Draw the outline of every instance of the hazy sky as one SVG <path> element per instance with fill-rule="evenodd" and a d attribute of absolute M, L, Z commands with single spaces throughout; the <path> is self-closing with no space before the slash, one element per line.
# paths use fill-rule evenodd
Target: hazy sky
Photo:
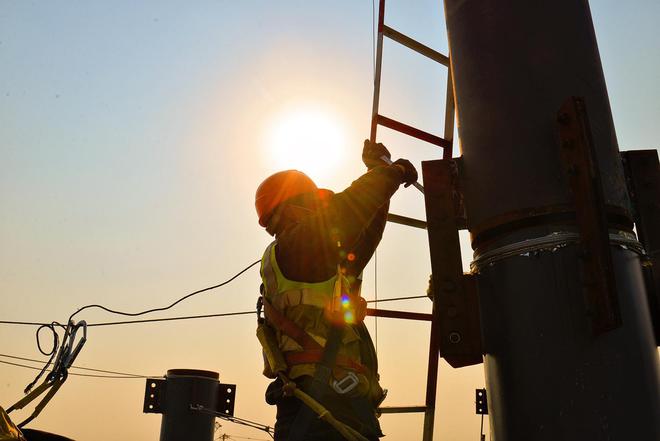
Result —
<path fill-rule="evenodd" d="M 364 170 L 359 158 L 363 138 L 368 136 L 372 94 L 372 2 L 236 1 L 179 2 L 171 1 L 0 1 L 0 266 L 1 320 L 64 321 L 74 309 L 93 302 L 130 312 L 164 305 L 193 290 L 221 282 L 259 258 L 270 237 L 258 226 L 253 206 L 254 190 L 264 177 L 281 168 L 298 167 L 307 170 L 321 185 L 340 191 Z M 272 424 L 275 410 L 262 401 L 267 379 L 261 376 L 261 356 L 252 315 L 189 321 L 91 328 L 77 365 L 148 375 L 163 375 L 168 368 L 187 367 L 220 371 L 221 381 L 238 384 L 236 416 Z M 621 149 L 657 148 L 660 113 L 660 44 L 656 28 L 660 15 L 658 0 L 633 1 L 593 0 L 591 7 Z M 32 426 L 82 440 L 157 439 L 161 417 L 141 414 L 144 380 L 71 377 Z M 381 105 L 382 113 L 435 133 L 442 133 L 446 69 L 386 41 Z M 386 405 L 423 405 L 429 325 L 379 319 L 377 336 L 383 386 L 391 390 Z M 378 252 L 377 285 L 379 298 L 424 294 L 430 268 L 425 232 L 390 224 Z M 442 361 L 439 379 L 436 440 L 473 440 L 479 435 L 479 418 L 474 415 L 473 390 L 484 385 L 482 366 L 454 370 Z M 448 52 L 442 6 L 440 1 L 388 1 L 386 23 L 444 53 Z M 163 316 L 245 311 L 254 307 L 260 281 L 255 268 L 229 286 L 191 299 Z M 0 325 L 0 353 L 42 359 L 34 343 L 34 327 Z M 0 404 L 5 408 L 16 402 L 37 371 L 0 364 Z M 383 130 L 380 139 L 388 144 L 395 157 L 407 156 L 415 162 L 442 156 L 436 148 Z M 422 416 L 382 416 L 381 421 L 389 440 L 420 439 Z M 422 196 L 413 189 L 402 190 L 393 199 L 392 212 L 424 219 Z M 266 439 L 260 432 L 226 423 L 220 433 Z M 280 149 L 286 142 L 312 152 L 302 164 Z M 376 287 L 373 262 L 365 272 L 364 297 L 374 298 Z M 428 300 L 390 304 L 386 307 L 428 312 Z M 95 309 L 79 316 L 91 323 L 119 319 Z M 465 264 L 471 258 L 464 240 Z M 28 413 L 11 414 L 20 422 Z M 375 336 L 373 318 L 367 321 Z"/>

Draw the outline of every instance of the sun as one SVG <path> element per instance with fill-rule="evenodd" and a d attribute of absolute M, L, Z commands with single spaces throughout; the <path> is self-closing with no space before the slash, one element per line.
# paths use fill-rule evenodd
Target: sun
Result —
<path fill-rule="evenodd" d="M 267 135 L 267 144 L 271 159 L 277 169 L 299 169 L 315 180 L 326 178 L 339 171 L 341 161 L 345 158 L 346 146 L 346 137 L 344 128 L 337 117 L 330 112 L 311 107 L 306 107 L 285 111 L 275 117 Z"/>

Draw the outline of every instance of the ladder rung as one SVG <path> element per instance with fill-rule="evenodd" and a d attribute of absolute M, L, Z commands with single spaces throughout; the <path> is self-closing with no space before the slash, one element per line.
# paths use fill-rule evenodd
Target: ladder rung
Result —
<path fill-rule="evenodd" d="M 371 316 L 389 318 L 393 318 L 410 320 L 429 321 L 433 320 L 432 314 L 428 313 L 423 313 L 403 311 L 387 310 L 380 309 L 366 308 L 366 316 Z"/>
<path fill-rule="evenodd" d="M 379 114 L 377 116 L 377 124 L 381 125 L 419 139 L 444 148 L 451 148 L 452 144 L 451 142 L 438 136 L 423 131 L 408 125 L 386 117 Z"/>
<path fill-rule="evenodd" d="M 389 406 L 387 407 L 381 407 L 377 410 L 382 414 L 406 413 L 412 413 L 425 412 L 427 408 L 424 406 L 403 406 L 393 407 Z"/>
<path fill-rule="evenodd" d="M 428 224 L 424 221 L 416 219 L 395 214 L 389 212 L 387 216 L 387 221 L 394 223 L 422 229 L 426 229 Z"/>
<path fill-rule="evenodd" d="M 386 25 L 383 25 L 383 35 L 437 62 L 445 66 L 449 67 L 450 61 L 448 57 L 423 44 L 418 42 Z"/>

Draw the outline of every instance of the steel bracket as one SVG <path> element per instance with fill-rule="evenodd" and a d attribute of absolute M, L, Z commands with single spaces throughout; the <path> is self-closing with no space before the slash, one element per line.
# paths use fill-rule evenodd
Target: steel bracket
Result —
<path fill-rule="evenodd" d="M 167 379 L 146 379 L 143 409 L 143 413 L 156 413 L 160 414 L 164 413 L 164 409 L 167 397 Z M 231 384 L 217 383 L 217 404 L 215 409 L 209 409 L 215 412 L 230 416 L 234 416 L 234 410 L 236 391 L 236 384 Z M 194 397 L 190 398 L 194 401 Z"/>
<path fill-rule="evenodd" d="M 635 224 L 638 237 L 647 253 L 647 259 L 644 263 L 643 269 L 649 305 L 656 341 L 656 345 L 660 346 L 660 163 L 657 150 L 638 150 L 621 153 L 629 191 L 633 207 Z"/>
<path fill-rule="evenodd" d="M 584 99 L 579 97 L 570 97 L 562 105 L 557 115 L 560 145 L 560 157 L 573 197 L 577 224 L 581 238 L 582 254 L 582 272 L 588 313 L 591 319 L 592 332 L 597 336 L 621 326 L 621 319 L 615 283 L 601 179 Z"/>
<path fill-rule="evenodd" d="M 433 314 L 439 330 L 439 346 L 440 354 L 452 367 L 461 367 L 482 363 L 481 334 L 477 288 L 474 276 L 463 273 L 458 230 L 466 227 L 462 194 L 459 183 L 459 171 L 460 159 L 444 159 L 422 162 L 422 167 L 425 190 L 425 202 L 432 271 L 431 291 L 434 303 Z"/>
<path fill-rule="evenodd" d="M 475 389 L 475 410 L 476 414 L 481 415 L 488 415 L 487 392 L 485 388 L 480 389 Z"/>
<path fill-rule="evenodd" d="M 218 412 L 230 416 L 234 416 L 234 411 L 236 391 L 236 384 L 226 384 L 220 383 L 218 387 L 218 394 L 217 409 L 214 409 Z"/>
<path fill-rule="evenodd" d="M 143 409 L 143 413 L 162 413 L 163 405 L 165 401 L 167 383 L 165 379 L 146 379 Z"/>

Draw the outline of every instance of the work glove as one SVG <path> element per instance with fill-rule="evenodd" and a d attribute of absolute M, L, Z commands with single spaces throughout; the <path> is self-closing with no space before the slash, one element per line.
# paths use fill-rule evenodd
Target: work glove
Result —
<path fill-rule="evenodd" d="M 386 156 L 389 160 L 391 157 L 391 155 L 387 148 L 381 143 L 372 143 L 368 139 L 364 141 L 364 145 L 362 153 L 362 160 L 366 167 L 370 170 L 376 166 L 385 165 L 381 157 Z"/>
<path fill-rule="evenodd" d="M 403 159 L 397 159 L 392 165 L 400 169 L 402 176 L 401 181 L 405 184 L 404 187 L 407 187 L 411 185 L 416 182 L 418 178 L 418 174 L 415 168 L 409 160 Z"/>

